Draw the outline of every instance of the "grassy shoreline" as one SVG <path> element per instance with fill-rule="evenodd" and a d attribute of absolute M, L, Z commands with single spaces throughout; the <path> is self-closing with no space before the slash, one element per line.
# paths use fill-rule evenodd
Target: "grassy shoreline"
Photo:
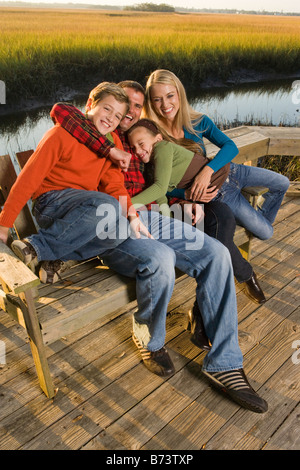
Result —
<path fill-rule="evenodd" d="M 45 104 L 51 104 L 59 99 L 68 99 L 80 91 L 87 93 L 97 83 L 104 80 L 115 81 L 131 78 L 144 84 L 148 74 L 156 68 L 168 68 L 180 77 L 186 88 L 219 85 L 226 82 L 239 83 L 243 74 L 243 82 L 265 79 L 291 77 L 300 70 L 300 17 L 285 17 L 250 15 L 194 14 L 169 14 L 75 10 L 42 10 L 2 7 L 0 11 L 0 79 L 6 83 L 6 105 L 0 107 L 0 115 L 25 108 L 29 109 Z M 292 179 L 299 180 L 299 160 L 295 159 L 287 161 L 282 157 L 274 157 L 274 161 L 265 162 L 268 167 L 289 175 Z"/>
<path fill-rule="evenodd" d="M 300 58 L 300 17 L 280 17 L 249 15 L 232 15 L 190 14 L 183 15 L 101 11 L 43 10 L 0 8 L 0 79 L 6 83 L 7 102 L 16 102 L 20 99 L 43 98 L 54 96 L 63 86 L 81 90 L 83 82 L 108 80 L 115 81 L 132 78 L 144 83 L 147 75 L 156 68 L 168 68 L 178 74 L 186 86 L 200 84 L 212 77 L 224 81 L 233 76 L 235 70 L 254 70 L 258 73 L 291 74 L 299 70 Z"/>

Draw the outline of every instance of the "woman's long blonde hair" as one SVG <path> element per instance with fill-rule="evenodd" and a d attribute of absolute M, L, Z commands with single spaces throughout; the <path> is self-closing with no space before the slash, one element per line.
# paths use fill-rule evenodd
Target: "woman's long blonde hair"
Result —
<path fill-rule="evenodd" d="M 179 110 L 174 119 L 173 127 L 179 132 L 183 127 L 190 133 L 198 136 L 195 126 L 200 122 L 203 116 L 202 114 L 196 111 L 189 105 L 184 87 L 178 77 L 172 71 L 161 69 L 155 70 L 157 71 L 152 72 L 148 79 L 146 84 L 145 103 L 144 105 L 143 116 L 158 122 L 160 126 L 166 129 L 163 119 L 159 116 L 157 114 L 151 102 L 151 87 L 157 84 L 161 84 L 174 86 L 177 91 L 179 99 Z"/>

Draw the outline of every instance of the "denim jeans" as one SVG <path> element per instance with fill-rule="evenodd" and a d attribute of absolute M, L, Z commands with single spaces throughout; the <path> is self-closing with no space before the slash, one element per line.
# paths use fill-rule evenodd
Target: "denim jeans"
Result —
<path fill-rule="evenodd" d="M 28 237 L 38 256 L 38 260 L 84 260 L 100 254 L 108 249 L 116 246 L 123 241 L 118 235 L 121 229 L 122 235 L 125 231 L 121 227 L 128 227 L 127 219 L 120 214 L 119 202 L 113 197 L 97 191 L 89 191 L 70 188 L 60 191 L 50 191 L 38 197 L 32 210 L 40 227 L 38 234 Z"/>
<path fill-rule="evenodd" d="M 125 242 L 103 257 L 104 261 L 113 269 L 122 274 L 134 277 L 136 263 L 130 261 L 144 256 L 139 247 L 139 242 L 144 241 L 148 244 L 152 261 L 160 258 L 160 265 L 165 269 L 171 271 L 170 256 L 167 258 L 162 254 L 161 247 L 171 250 L 175 255 L 175 263 L 176 267 L 196 280 L 196 295 L 207 333 L 212 342 L 212 347 L 204 359 L 203 368 L 208 371 L 220 371 L 241 368 L 243 363 L 243 358 L 238 342 L 238 329 L 236 295 L 233 274 L 229 252 L 220 242 L 209 237 L 195 228 L 176 219 L 161 216 L 156 212 L 140 211 L 140 219 L 148 228 L 156 240 L 131 240 L 132 243 Z M 140 292 L 141 298 L 146 300 L 149 295 L 149 287 L 145 285 Z M 165 325 L 162 321 L 159 326 L 160 334 L 164 341 Z M 137 313 L 134 318 L 137 322 L 141 321 L 142 314 Z M 153 291 L 154 304 L 158 304 L 154 290 Z M 148 345 L 148 350 L 153 345 L 152 339 Z"/>
<path fill-rule="evenodd" d="M 228 205 L 217 200 L 204 204 L 205 217 L 204 220 L 204 231 L 211 237 L 215 238 L 228 248 L 231 258 L 234 275 L 238 282 L 242 283 L 249 280 L 253 274 L 253 269 L 250 263 L 245 260 L 237 246 L 234 243 L 234 235 L 236 227 L 236 223 L 234 215 Z"/>
<path fill-rule="evenodd" d="M 231 163 L 229 176 L 221 188 L 220 193 L 219 200 L 227 204 L 232 211 L 238 224 L 244 227 L 257 237 L 263 240 L 270 238 L 273 234 L 273 229 L 272 225 L 275 219 L 283 198 L 289 186 L 289 180 L 284 176 L 273 171 L 261 168 Z M 255 210 L 241 193 L 241 189 L 248 186 L 260 186 L 270 188 L 263 196 L 264 202 Z"/>
<path fill-rule="evenodd" d="M 52 191 L 38 198 L 33 211 L 41 228 L 38 234 L 29 237 L 30 242 L 36 250 L 40 259 L 85 259 L 98 254 L 116 272 L 136 279 L 136 289 L 138 304 L 138 309 L 134 316 L 134 330 L 146 348 L 152 351 L 158 350 L 164 345 L 167 307 L 172 294 L 175 280 L 175 266 L 197 280 L 196 295 L 207 333 L 213 344 L 203 363 L 203 369 L 210 371 L 228 370 L 242 367 L 243 358 L 238 343 L 237 312 L 235 288 L 229 252 L 223 245 L 187 224 L 146 211 L 140 211 L 140 219 L 148 228 L 156 240 L 143 237 L 137 240 L 128 237 L 125 241 L 115 236 L 119 227 L 124 221 L 120 213 L 118 201 L 105 194 L 72 189 L 61 191 Z M 115 208 L 109 217 L 97 212 L 99 206 Z M 97 235 L 98 225 L 106 221 L 106 236 L 101 238 L 102 231 Z"/>
<path fill-rule="evenodd" d="M 34 214 L 41 228 L 37 235 L 31 235 L 28 239 L 37 252 L 39 260 L 49 260 L 62 259 L 83 260 L 99 255 L 111 254 L 112 265 L 117 272 L 136 279 L 136 292 L 139 308 L 135 316 L 135 323 L 140 326 L 138 333 L 139 339 L 145 343 L 149 349 L 154 351 L 160 349 L 164 345 L 165 337 L 165 328 L 167 307 L 173 291 L 175 279 L 175 256 L 174 251 L 154 240 L 146 239 L 134 239 L 129 237 L 128 220 L 120 215 L 120 206 L 116 199 L 104 193 L 73 189 L 69 188 L 61 191 L 51 191 L 38 198 L 34 207 Z"/>

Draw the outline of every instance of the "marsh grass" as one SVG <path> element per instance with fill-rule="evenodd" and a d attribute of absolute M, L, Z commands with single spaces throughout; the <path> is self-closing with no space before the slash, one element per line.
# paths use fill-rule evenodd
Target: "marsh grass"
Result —
<path fill-rule="evenodd" d="M 300 61 L 300 17 L 283 17 L 240 15 L 163 14 L 120 12 L 115 16 L 112 12 L 102 11 L 11 9 L 2 7 L 0 18 L 0 79 L 5 81 L 7 90 L 7 99 L 13 99 L 44 96 L 51 96 L 60 86 L 78 87 L 91 78 L 95 81 L 133 78 L 144 83 L 145 77 L 153 70 L 160 67 L 170 69 L 180 76 L 186 85 L 194 85 L 211 76 L 225 79 L 235 70 L 243 68 L 260 71 L 291 72 L 296 71 Z"/>
<path fill-rule="evenodd" d="M 290 181 L 300 181 L 300 161 L 299 156 L 269 156 L 263 157 L 260 161 L 260 165 L 262 168 L 266 168 L 276 172 L 284 175 L 288 177 Z"/>

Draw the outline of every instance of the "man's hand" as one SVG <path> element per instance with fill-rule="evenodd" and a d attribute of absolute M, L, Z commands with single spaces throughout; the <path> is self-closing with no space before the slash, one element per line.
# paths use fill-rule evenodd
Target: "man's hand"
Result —
<path fill-rule="evenodd" d="M 188 217 L 192 223 L 192 225 L 195 225 L 203 219 L 205 215 L 203 209 L 201 205 L 196 203 L 192 203 L 188 201 L 180 201 L 179 204 L 182 208 L 184 211 L 184 216 L 188 215 Z M 184 217 L 184 221 L 186 221 L 185 219 Z"/>
<path fill-rule="evenodd" d="M 7 242 L 9 232 L 9 228 L 2 226 L 0 226 L 0 241 L 1 241 L 6 244 Z"/>
<path fill-rule="evenodd" d="M 154 238 L 150 233 L 143 223 L 142 223 L 137 215 L 130 216 L 129 214 L 128 219 L 130 224 L 131 230 L 135 238 L 139 239 L 140 237 L 141 239 L 141 234 L 145 235 L 149 238 L 154 239 Z"/>
<path fill-rule="evenodd" d="M 131 157 L 131 154 L 115 147 L 112 147 L 110 151 L 109 156 L 113 163 L 117 164 L 121 169 L 122 170 L 126 172 L 129 166 L 130 161 Z"/>

